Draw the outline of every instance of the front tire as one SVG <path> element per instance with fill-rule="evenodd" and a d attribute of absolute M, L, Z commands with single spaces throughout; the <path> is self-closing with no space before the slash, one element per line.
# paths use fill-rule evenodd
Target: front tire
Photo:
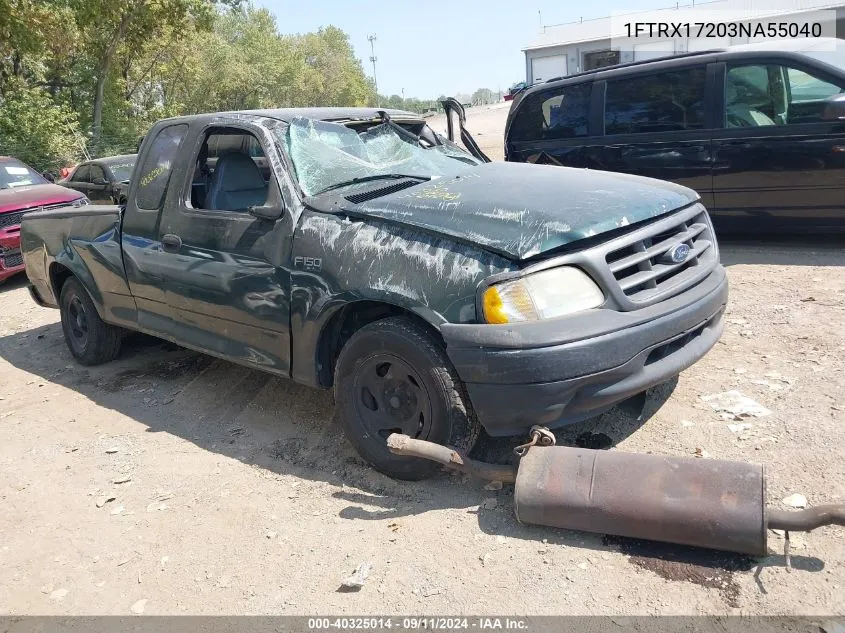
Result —
<path fill-rule="evenodd" d="M 60 297 L 60 312 L 62 327 L 66 343 L 71 353 L 77 361 L 84 365 L 90 366 L 106 363 L 116 358 L 119 353 L 124 332 L 120 328 L 107 324 L 100 318 L 90 297 L 78 280 L 72 277 L 63 284 Z"/>
<path fill-rule="evenodd" d="M 365 325 L 351 336 L 340 352 L 335 369 L 335 401 L 341 425 L 347 438 L 362 458 L 378 471 L 396 479 L 419 480 L 433 476 L 442 466 L 428 460 L 394 455 L 387 450 L 386 439 L 391 432 L 403 433 L 412 437 L 451 446 L 467 452 L 474 446 L 481 430 L 463 385 L 445 353 L 442 344 L 423 327 L 406 317 L 392 317 Z"/>

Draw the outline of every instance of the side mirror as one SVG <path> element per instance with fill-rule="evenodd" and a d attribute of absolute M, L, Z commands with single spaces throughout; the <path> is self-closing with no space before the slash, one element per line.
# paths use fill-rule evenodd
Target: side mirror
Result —
<path fill-rule="evenodd" d="M 835 95 L 827 99 L 821 116 L 821 120 L 830 122 L 837 121 L 845 121 L 845 93 Z"/>
<path fill-rule="evenodd" d="M 280 218 L 284 214 L 284 209 L 279 206 L 254 206 L 249 208 L 249 212 L 253 217 L 264 220 L 274 221 Z"/>
<path fill-rule="evenodd" d="M 100 177 L 96 177 L 92 182 L 92 184 L 99 186 L 104 186 L 108 183 L 107 182 L 104 178 Z"/>

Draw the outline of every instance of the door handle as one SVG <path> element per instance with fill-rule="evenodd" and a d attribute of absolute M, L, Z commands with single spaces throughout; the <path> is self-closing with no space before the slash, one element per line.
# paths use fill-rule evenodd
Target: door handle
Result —
<path fill-rule="evenodd" d="M 182 242 L 181 238 L 177 235 L 167 234 L 161 237 L 161 243 L 164 250 L 172 252 L 178 251 L 181 248 Z"/>

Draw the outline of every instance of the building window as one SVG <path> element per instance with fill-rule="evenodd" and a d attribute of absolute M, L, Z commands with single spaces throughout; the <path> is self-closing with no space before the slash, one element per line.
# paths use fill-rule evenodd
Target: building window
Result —
<path fill-rule="evenodd" d="M 616 65 L 620 63 L 620 51 L 607 50 L 583 53 L 583 70 L 587 71 L 599 68 Z"/>

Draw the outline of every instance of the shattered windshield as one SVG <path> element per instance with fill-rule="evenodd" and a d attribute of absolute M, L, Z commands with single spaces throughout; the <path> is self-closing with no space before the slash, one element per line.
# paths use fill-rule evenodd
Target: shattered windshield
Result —
<path fill-rule="evenodd" d="M 360 133 L 345 125 L 304 118 L 296 118 L 291 120 L 284 140 L 301 188 L 306 195 L 312 196 L 336 187 L 362 180 L 374 180 L 381 176 L 389 177 L 399 175 L 419 178 L 423 180 L 453 175 L 478 164 L 477 160 L 454 145 L 439 145 L 424 149 L 410 134 L 390 123 L 382 123 Z"/>

